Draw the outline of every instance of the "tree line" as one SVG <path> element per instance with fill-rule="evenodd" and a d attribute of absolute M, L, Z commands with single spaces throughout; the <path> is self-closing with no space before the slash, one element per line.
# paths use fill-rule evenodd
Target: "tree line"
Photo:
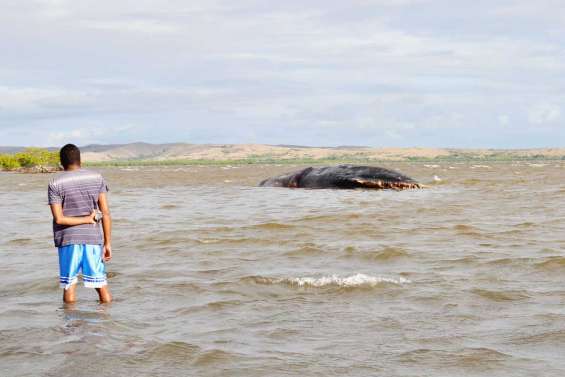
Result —
<path fill-rule="evenodd" d="M 29 147 L 20 152 L 12 154 L 0 154 L 0 168 L 7 170 L 16 170 L 20 168 L 47 167 L 55 167 L 59 166 L 59 153 L 56 151 L 52 151 L 42 148 Z"/>

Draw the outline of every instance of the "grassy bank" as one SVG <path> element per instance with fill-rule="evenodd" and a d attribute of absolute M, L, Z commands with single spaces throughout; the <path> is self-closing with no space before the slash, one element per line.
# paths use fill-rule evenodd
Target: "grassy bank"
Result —
<path fill-rule="evenodd" d="M 0 154 L 0 170 L 15 171 L 28 169 L 51 170 L 57 169 L 59 165 L 59 156 L 58 152 L 54 152 L 41 148 L 26 148 L 24 151 L 13 154 Z"/>

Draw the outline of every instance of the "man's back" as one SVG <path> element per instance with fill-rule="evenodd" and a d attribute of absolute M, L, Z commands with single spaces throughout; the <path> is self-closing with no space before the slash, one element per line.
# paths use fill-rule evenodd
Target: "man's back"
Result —
<path fill-rule="evenodd" d="M 80 149 L 73 144 L 67 144 L 60 149 L 60 161 L 65 171 L 54 177 L 48 185 L 48 200 L 53 218 L 53 225 L 55 245 L 58 249 L 59 261 L 59 278 L 60 286 L 64 288 L 63 299 L 65 303 L 71 303 L 76 301 L 75 290 L 79 275 L 82 274 L 82 279 L 85 287 L 96 289 L 101 303 L 110 303 L 112 299 L 108 287 L 105 263 L 112 259 L 111 232 L 111 218 L 106 193 L 108 189 L 105 181 L 99 173 L 81 169 Z M 102 214 L 101 224 L 94 211 L 99 209 Z"/>
<path fill-rule="evenodd" d="M 74 217 L 79 216 L 85 216 L 98 209 L 98 200 L 100 193 L 104 193 L 108 191 L 106 183 L 102 176 L 98 173 L 82 169 L 67 171 L 58 174 L 50 181 L 48 189 L 48 199 L 50 205 L 58 203 L 62 206 L 64 216 Z M 56 247 L 72 244 L 85 244 L 98 245 L 103 243 L 103 234 L 100 224 L 84 224 L 72 226 L 64 225 L 59 225 L 53 222 L 54 241 Z"/>

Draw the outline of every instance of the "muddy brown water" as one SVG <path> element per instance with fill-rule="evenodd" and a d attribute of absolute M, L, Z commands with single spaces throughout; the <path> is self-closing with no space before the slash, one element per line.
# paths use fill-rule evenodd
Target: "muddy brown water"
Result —
<path fill-rule="evenodd" d="M 431 186 L 427 189 L 404 192 L 309 190 L 254 187 L 264 177 L 299 168 L 291 166 L 155 167 L 100 169 L 109 182 L 114 225 L 114 259 L 108 266 L 115 302 L 109 306 L 97 305 L 93 291 L 80 287 L 78 304 L 64 308 L 57 280 L 57 255 L 51 241 L 50 216 L 46 201 L 46 185 L 50 176 L 0 173 L 1 284 L 0 289 L 0 363 L 2 376 L 532 376 L 565 376 L 565 199 L 565 163 L 550 161 L 541 163 L 385 163 Z"/>

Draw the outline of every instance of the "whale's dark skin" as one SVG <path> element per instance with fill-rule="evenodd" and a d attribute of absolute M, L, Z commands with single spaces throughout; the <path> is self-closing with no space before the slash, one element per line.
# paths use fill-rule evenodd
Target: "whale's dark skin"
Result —
<path fill-rule="evenodd" d="M 311 167 L 290 173 L 266 179 L 259 184 L 259 186 L 272 187 L 304 188 L 317 189 L 354 189 L 358 188 L 375 189 L 392 189 L 397 190 L 423 188 L 420 184 L 411 178 L 395 171 L 379 167 L 348 165 L 341 165 L 329 167 Z"/>

